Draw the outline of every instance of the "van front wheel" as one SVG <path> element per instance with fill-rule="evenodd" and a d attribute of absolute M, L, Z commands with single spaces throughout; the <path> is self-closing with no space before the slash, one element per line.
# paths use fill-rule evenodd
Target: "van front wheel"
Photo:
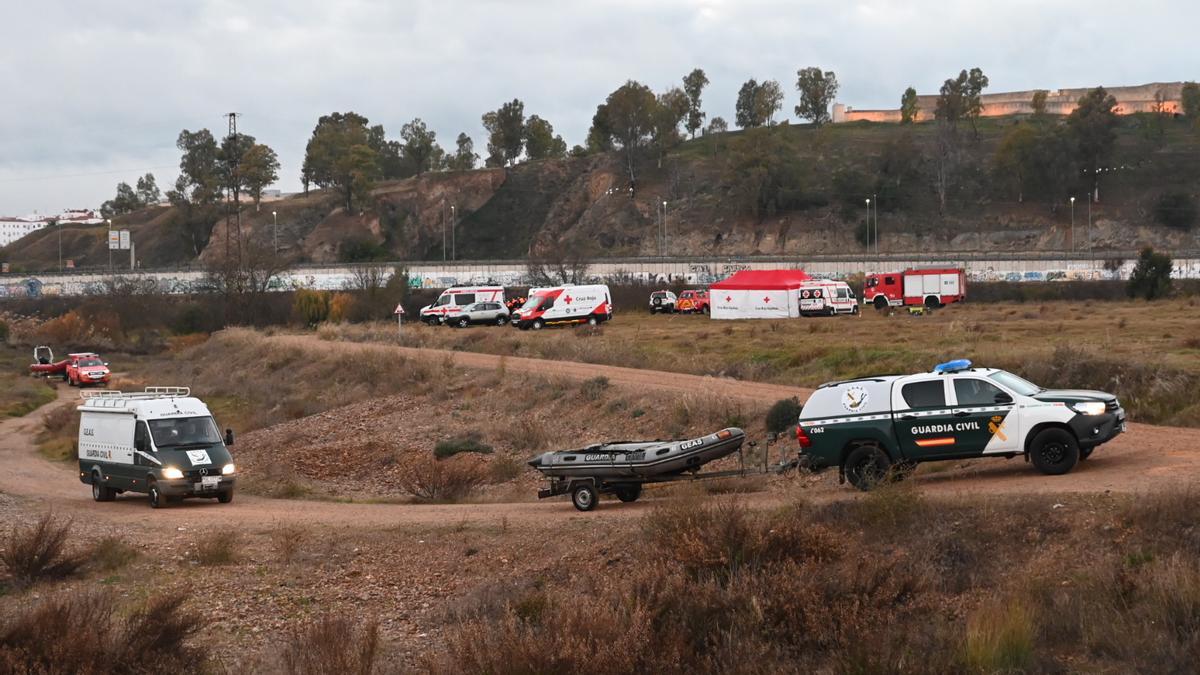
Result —
<path fill-rule="evenodd" d="M 219 503 L 223 504 L 227 504 L 233 501 L 233 490 L 228 490 L 228 491 L 220 493 L 217 498 Z"/>
<path fill-rule="evenodd" d="M 156 482 L 152 479 L 148 485 L 148 496 L 150 506 L 155 509 L 162 508 L 166 505 L 166 501 L 160 492 Z"/>

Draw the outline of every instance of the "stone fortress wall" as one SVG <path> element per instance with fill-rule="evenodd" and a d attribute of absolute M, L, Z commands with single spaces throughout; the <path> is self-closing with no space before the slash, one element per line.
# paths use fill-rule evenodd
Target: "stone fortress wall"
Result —
<path fill-rule="evenodd" d="M 1182 113 L 1181 100 L 1183 82 L 1172 82 L 1105 88 L 1117 101 L 1116 113 L 1124 115 L 1140 112 L 1154 112 L 1157 94 L 1161 92 L 1164 103 L 1164 112 L 1171 114 Z M 991 117 L 1033 113 L 1031 101 L 1036 90 L 985 94 L 981 95 L 982 111 L 980 116 Z M 898 123 L 902 120 L 900 109 L 882 110 L 857 110 L 840 102 L 833 106 L 832 121 L 836 123 L 859 121 L 885 122 Z M 1076 107 L 1079 99 L 1088 92 L 1091 88 L 1072 88 L 1047 91 L 1046 113 L 1060 115 L 1069 115 Z M 917 121 L 933 120 L 938 95 L 918 95 Z"/>

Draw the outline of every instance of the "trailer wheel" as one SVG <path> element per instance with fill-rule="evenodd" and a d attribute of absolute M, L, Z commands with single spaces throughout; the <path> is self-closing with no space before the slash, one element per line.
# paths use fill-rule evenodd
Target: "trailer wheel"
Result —
<path fill-rule="evenodd" d="M 1067 473 L 1075 466 L 1079 459 L 1080 453 L 1078 445 L 1073 435 L 1067 430 L 1060 428 L 1049 428 L 1038 433 L 1033 439 L 1030 446 L 1030 458 L 1037 469 L 1048 475 L 1059 475 Z"/>
<path fill-rule="evenodd" d="M 594 486 L 589 483 L 582 483 L 574 487 L 572 491 L 572 502 L 576 509 L 583 512 L 586 512 L 594 509 L 598 501 L 598 495 Z"/>
<path fill-rule="evenodd" d="M 167 504 L 166 500 L 161 494 L 155 480 L 151 479 L 148 485 L 148 500 L 151 507 L 155 509 L 162 508 Z"/>
<path fill-rule="evenodd" d="M 97 470 L 92 472 L 92 493 L 94 501 L 101 502 L 113 501 L 115 497 L 114 491 L 110 488 L 103 484 L 102 474 Z"/>
<path fill-rule="evenodd" d="M 639 498 L 642 491 L 642 484 L 617 485 L 614 489 L 615 494 L 620 501 L 626 503 L 630 503 L 634 502 Z"/>
<path fill-rule="evenodd" d="M 845 461 L 844 472 L 848 481 L 858 489 L 868 491 L 886 479 L 892 463 L 886 454 L 878 447 L 874 445 L 862 445 L 851 452 Z"/>

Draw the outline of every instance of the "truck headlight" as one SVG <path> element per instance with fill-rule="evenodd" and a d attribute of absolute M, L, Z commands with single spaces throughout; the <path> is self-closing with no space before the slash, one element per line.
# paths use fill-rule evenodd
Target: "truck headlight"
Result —
<path fill-rule="evenodd" d="M 1075 402 L 1068 404 L 1071 409 L 1078 413 L 1086 415 L 1102 415 L 1105 411 L 1105 403 L 1098 401 L 1090 401 L 1086 402 Z"/>
<path fill-rule="evenodd" d="M 179 469 L 174 467 L 167 467 L 163 469 L 163 477 L 169 480 L 182 479 L 184 476 L 183 472 Z"/>
<path fill-rule="evenodd" d="M 227 463 L 222 469 L 222 475 L 230 475 L 234 474 L 235 470 L 235 463 Z"/>

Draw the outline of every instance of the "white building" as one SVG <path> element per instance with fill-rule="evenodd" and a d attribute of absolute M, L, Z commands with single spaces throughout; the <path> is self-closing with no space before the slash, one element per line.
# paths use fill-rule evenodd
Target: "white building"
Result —
<path fill-rule="evenodd" d="M 19 217 L 8 217 L 0 216 L 0 246 L 5 246 L 31 233 L 44 227 L 52 220 L 64 225 L 88 225 L 104 223 L 104 219 L 100 217 L 98 213 L 87 209 L 68 209 L 60 214 L 53 216 L 35 214 Z"/>

